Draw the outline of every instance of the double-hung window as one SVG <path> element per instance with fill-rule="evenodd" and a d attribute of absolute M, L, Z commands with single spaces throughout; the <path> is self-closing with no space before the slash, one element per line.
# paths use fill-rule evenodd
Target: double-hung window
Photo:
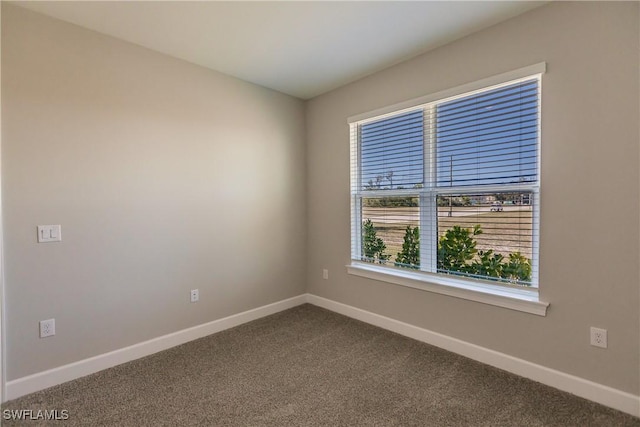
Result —
<path fill-rule="evenodd" d="M 429 96 L 393 107 L 350 119 L 351 150 L 352 262 L 350 267 L 363 271 L 383 273 L 387 277 L 408 277 L 417 282 L 424 282 L 537 301 L 538 273 L 540 128 L 540 102 L 541 80 L 544 63 L 438 94 Z"/>

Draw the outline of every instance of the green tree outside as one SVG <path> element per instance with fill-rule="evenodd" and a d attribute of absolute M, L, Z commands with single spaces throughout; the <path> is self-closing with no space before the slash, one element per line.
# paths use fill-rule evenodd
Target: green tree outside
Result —
<path fill-rule="evenodd" d="M 476 236 L 484 233 L 480 225 L 476 225 L 471 229 L 456 225 L 448 229 L 438 240 L 437 266 L 438 272 L 449 273 L 460 273 L 473 277 L 503 279 L 523 285 L 527 285 L 531 281 L 532 273 L 531 261 L 519 252 L 509 253 L 508 258 L 492 249 L 486 250 L 478 250 Z M 362 252 L 364 261 L 373 263 L 386 264 L 392 255 L 386 253 L 387 246 L 382 239 L 377 236 L 376 228 L 370 219 L 366 219 L 363 224 Z M 396 254 L 394 265 L 398 267 L 413 269 L 420 269 L 420 234 L 419 227 L 406 226 L 405 233 L 401 251 Z"/>
<path fill-rule="evenodd" d="M 402 251 L 397 253 L 396 257 L 395 266 L 404 267 L 414 269 L 419 269 L 420 263 L 419 234 L 419 227 L 415 227 L 407 226 L 403 242 Z"/>
<path fill-rule="evenodd" d="M 491 249 L 484 251 L 476 249 L 477 242 L 474 237 L 483 233 L 480 225 L 476 225 L 473 229 L 465 228 L 455 225 L 439 238 L 437 267 L 444 272 L 459 272 L 474 276 L 505 279 L 523 284 L 530 281 L 532 273 L 531 261 L 519 252 L 510 253 L 507 260 L 502 254 L 496 253 Z"/>
<path fill-rule="evenodd" d="M 385 264 L 390 257 L 390 254 L 385 254 L 386 246 L 384 242 L 381 238 L 377 237 L 377 233 L 373 223 L 370 219 L 366 219 L 363 223 L 362 252 L 364 256 L 363 261 L 375 263 Z"/>

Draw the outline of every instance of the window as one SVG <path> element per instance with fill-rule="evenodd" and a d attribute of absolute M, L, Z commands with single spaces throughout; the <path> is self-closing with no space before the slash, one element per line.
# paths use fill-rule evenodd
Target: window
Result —
<path fill-rule="evenodd" d="M 539 178 L 541 64 L 453 90 L 439 96 L 431 96 L 405 104 L 350 121 L 351 143 L 352 264 L 394 275 L 411 272 L 411 277 L 426 281 L 444 279 L 444 283 L 469 285 L 474 289 L 519 289 L 537 292 L 538 280 Z"/>

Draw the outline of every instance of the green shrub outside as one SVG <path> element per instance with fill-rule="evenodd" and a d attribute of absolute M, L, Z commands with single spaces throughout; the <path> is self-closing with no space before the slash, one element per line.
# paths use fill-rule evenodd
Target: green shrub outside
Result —
<path fill-rule="evenodd" d="M 473 229 L 465 228 L 455 225 L 444 233 L 439 239 L 438 243 L 437 266 L 439 272 L 450 273 L 460 273 L 471 276 L 503 279 L 520 284 L 529 285 L 525 282 L 530 282 L 532 273 L 531 261 L 519 252 L 510 253 L 507 257 L 491 249 L 483 251 L 476 248 L 477 244 L 475 237 L 483 233 L 480 225 L 475 225 Z M 363 261 L 385 264 L 391 256 L 385 253 L 387 247 L 381 238 L 377 237 L 376 230 L 371 220 L 367 219 L 363 223 Z M 419 227 L 407 226 L 401 251 L 397 253 L 394 266 L 415 269 L 419 269 L 420 263 L 419 234 Z"/>

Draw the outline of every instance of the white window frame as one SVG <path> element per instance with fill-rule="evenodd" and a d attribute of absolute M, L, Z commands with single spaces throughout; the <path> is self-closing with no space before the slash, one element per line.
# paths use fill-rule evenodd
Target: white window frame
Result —
<path fill-rule="evenodd" d="M 540 300 L 538 287 L 539 215 L 540 188 L 539 183 L 540 144 L 538 144 L 538 181 L 534 183 L 472 186 L 438 187 L 435 180 L 436 162 L 435 144 L 431 144 L 433 125 L 425 129 L 424 156 L 424 181 L 429 184 L 420 189 L 361 191 L 360 144 L 360 126 L 369 122 L 423 108 L 425 125 L 433 120 L 435 104 L 536 78 L 540 79 L 546 70 L 546 62 L 533 65 L 383 108 L 349 118 L 351 145 L 351 263 L 346 267 L 349 274 L 492 305 L 544 316 L 549 304 Z M 493 192 L 521 192 L 525 190 L 533 195 L 533 237 L 532 282 L 537 285 L 533 287 L 511 286 L 507 284 L 427 272 L 436 270 L 437 258 L 437 221 L 433 221 L 437 214 L 436 199 L 438 195 L 458 194 L 475 194 Z M 421 263 L 422 269 L 418 271 L 359 261 L 361 237 L 361 199 L 377 196 L 411 196 L 420 198 L 420 221 Z M 538 136 L 541 131 L 539 121 Z"/>

